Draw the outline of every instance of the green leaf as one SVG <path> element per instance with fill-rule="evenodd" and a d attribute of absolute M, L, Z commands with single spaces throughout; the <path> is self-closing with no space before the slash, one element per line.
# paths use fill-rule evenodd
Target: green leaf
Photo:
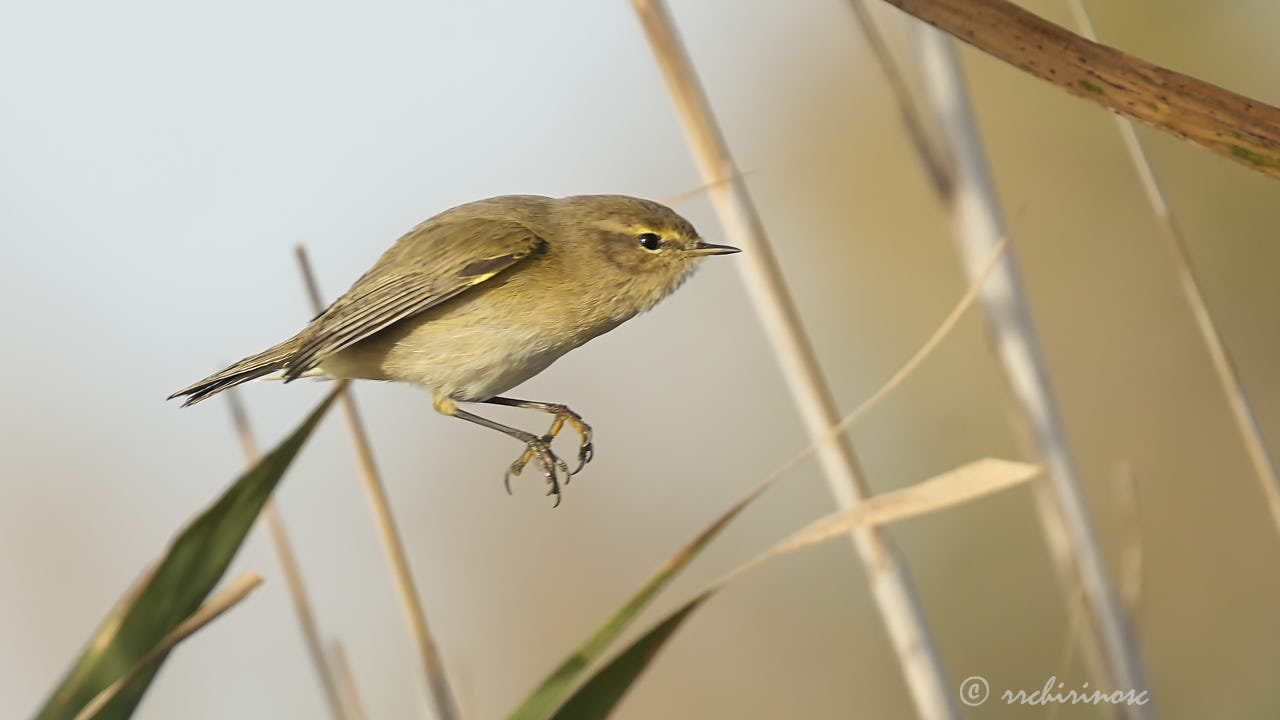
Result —
<path fill-rule="evenodd" d="M 552 720 L 587 720 L 606 717 L 692 612 L 737 578 L 777 558 L 843 536 L 856 529 L 878 526 L 939 511 L 1027 483 L 1043 470 L 1039 465 L 987 458 L 954 469 L 919 483 L 867 499 L 853 507 L 819 518 L 716 581 L 692 599 L 665 617 L 586 681 L 552 716 Z"/>
<path fill-rule="evenodd" d="M 509 720 L 541 720 L 546 717 L 565 700 L 570 690 L 581 675 L 637 617 L 651 601 L 728 523 L 769 486 L 767 481 L 739 501 L 665 563 L 657 572 L 545 679 L 541 685 L 509 716 Z"/>
<path fill-rule="evenodd" d="M 100 691 L 125 674 L 180 623 L 197 610 L 224 573 L 281 477 L 342 388 L 331 393 L 287 439 L 246 472 L 211 506 L 198 516 L 176 537 L 153 571 L 134 587 L 101 624 L 80 657 L 40 711 L 36 720 L 69 720 Z M 129 718 L 158 669 L 160 664 L 135 678 L 96 716 L 96 720 Z"/>
<path fill-rule="evenodd" d="M 552 716 L 552 720 L 580 720 L 605 719 L 612 710 L 656 656 L 659 651 L 693 611 L 710 597 L 712 593 L 705 593 L 696 597 L 674 612 L 627 648 L 592 677 Z"/>

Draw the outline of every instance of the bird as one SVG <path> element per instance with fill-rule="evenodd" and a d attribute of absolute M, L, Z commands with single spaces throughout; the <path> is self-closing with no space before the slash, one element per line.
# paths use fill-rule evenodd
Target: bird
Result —
<path fill-rule="evenodd" d="M 624 195 L 581 195 L 555 198 L 535 195 L 502 195 L 459 205 L 429 218 L 399 238 L 352 287 L 291 338 L 173 393 L 169 398 L 184 398 L 184 408 L 249 380 L 318 377 L 336 380 L 365 379 L 409 383 L 429 390 L 435 411 L 506 434 L 524 444 L 524 451 L 504 473 L 504 486 L 535 460 L 558 507 L 563 486 L 594 457 L 593 431 L 580 415 L 564 404 L 516 399 L 503 394 L 547 368 L 558 358 L 652 307 L 676 290 L 706 257 L 740 252 L 735 247 L 704 242 L 691 223 L 662 203 Z M 541 435 L 505 425 L 459 407 L 459 403 L 481 403 L 527 409 L 552 415 L 551 426 Z M 567 424 L 579 437 L 576 469 L 572 469 L 551 449 L 551 442 Z"/>

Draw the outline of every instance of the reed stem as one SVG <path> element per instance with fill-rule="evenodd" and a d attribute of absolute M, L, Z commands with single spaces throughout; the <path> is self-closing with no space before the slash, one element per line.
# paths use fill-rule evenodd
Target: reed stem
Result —
<path fill-rule="evenodd" d="M 1028 308 L 1013 249 L 1003 254 L 993 275 L 984 285 L 982 300 L 998 356 L 1048 471 L 1048 492 L 1039 494 L 1040 508 L 1051 550 L 1060 562 L 1070 559 L 1085 597 L 1096 636 L 1095 652 L 1106 680 L 1117 690 L 1148 690 L 1144 669 L 1124 612 L 1111 581 L 1086 506 Z M 917 46 L 928 111 L 932 112 L 953 160 L 955 187 L 950 199 L 956 236 L 966 273 L 972 278 L 992 249 L 1006 236 L 1003 216 L 969 104 L 966 86 L 950 38 L 933 28 L 917 23 Z M 1117 706 L 1118 711 L 1136 719 L 1155 716 L 1151 704 Z M 1072 588 L 1067 587 L 1069 606 Z"/>
<path fill-rule="evenodd" d="M 266 502 L 263 513 L 270 539 L 285 580 L 285 585 L 301 629 L 308 652 L 321 684 L 332 715 L 337 720 L 348 720 L 337 690 L 333 669 L 326 660 L 313 609 L 302 576 L 300 567 L 276 500 L 272 498 Z M 230 388 L 227 394 L 231 414 L 246 463 L 251 466 L 259 461 L 261 454 L 245 409 L 235 388 Z"/>
<path fill-rule="evenodd" d="M 813 440 L 824 439 L 839 419 L 834 402 L 779 269 L 757 211 L 738 172 L 691 63 L 663 0 L 632 0 L 637 11 L 727 236 L 743 249 L 744 279 L 806 429 Z M 877 529 L 865 528 L 851 534 L 852 541 L 864 563 L 869 582 L 919 715 L 926 720 L 959 718 L 959 714 L 906 569 L 887 539 Z M 818 455 L 830 491 L 841 510 L 853 508 L 868 495 L 852 446 L 844 436 L 834 442 L 821 442 Z"/>
<path fill-rule="evenodd" d="M 353 396 L 348 385 L 340 397 L 347 426 L 359 466 L 363 487 L 372 511 L 381 544 L 390 566 L 398 597 L 423 666 L 437 720 L 459 720 L 460 714 L 414 581 L 406 553 L 391 508 L 389 499 L 376 464 Z M 297 258 L 315 313 L 321 312 L 325 308 L 305 250 L 300 245 L 296 249 Z"/>
<path fill-rule="evenodd" d="M 1215 322 L 1194 269 L 1183 232 L 1172 211 L 1157 180 L 1148 156 L 1132 122 L 1121 115 L 1115 115 L 1115 122 L 1174 260 L 1180 287 L 1191 311 L 1197 328 L 1205 345 L 1251 464 L 1266 500 L 1273 523 L 1280 532 L 1280 473 L 1263 437 L 1261 428 L 1230 353 Z M 1082 0 L 1069 0 L 1077 19 L 1083 36 L 1096 42 L 1096 29 Z"/>

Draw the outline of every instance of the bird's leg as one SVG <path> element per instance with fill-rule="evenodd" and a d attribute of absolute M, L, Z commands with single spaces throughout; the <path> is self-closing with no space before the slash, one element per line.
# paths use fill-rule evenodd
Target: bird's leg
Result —
<path fill-rule="evenodd" d="M 550 438 L 536 436 L 531 433 L 496 422 L 461 409 L 451 400 L 442 401 L 437 400 L 435 404 L 437 410 L 444 414 L 455 417 L 501 432 L 519 440 L 526 445 L 525 454 L 509 467 L 504 477 L 504 485 L 508 493 L 511 494 L 510 479 L 512 475 L 520 475 L 527 463 L 532 459 L 537 459 L 549 486 L 547 495 L 555 495 L 555 507 L 560 504 L 561 482 L 558 474 L 562 473 L 566 484 L 570 475 L 568 465 L 553 453 L 550 446 Z"/>
<path fill-rule="evenodd" d="M 557 435 L 567 422 L 580 436 L 578 456 L 579 464 L 569 475 L 577 474 L 594 456 L 592 428 L 579 415 L 565 405 L 500 397 L 489 398 L 486 403 L 529 409 L 552 414 L 554 418 L 550 428 L 543 438 L 549 442 Z M 531 459 L 531 454 L 527 451 L 517 463 L 522 465 Z"/>

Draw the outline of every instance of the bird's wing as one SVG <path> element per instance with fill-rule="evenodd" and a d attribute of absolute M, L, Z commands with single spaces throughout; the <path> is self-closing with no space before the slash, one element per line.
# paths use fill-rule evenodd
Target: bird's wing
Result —
<path fill-rule="evenodd" d="M 301 346 L 289 360 L 284 373 L 284 380 L 295 379 L 327 357 L 364 339 L 404 319 L 433 307 L 491 278 L 540 250 L 545 244 L 529 227 L 513 221 L 471 217 L 456 219 L 438 218 L 423 224 L 406 234 L 348 291 L 313 321 L 303 333 Z"/>

